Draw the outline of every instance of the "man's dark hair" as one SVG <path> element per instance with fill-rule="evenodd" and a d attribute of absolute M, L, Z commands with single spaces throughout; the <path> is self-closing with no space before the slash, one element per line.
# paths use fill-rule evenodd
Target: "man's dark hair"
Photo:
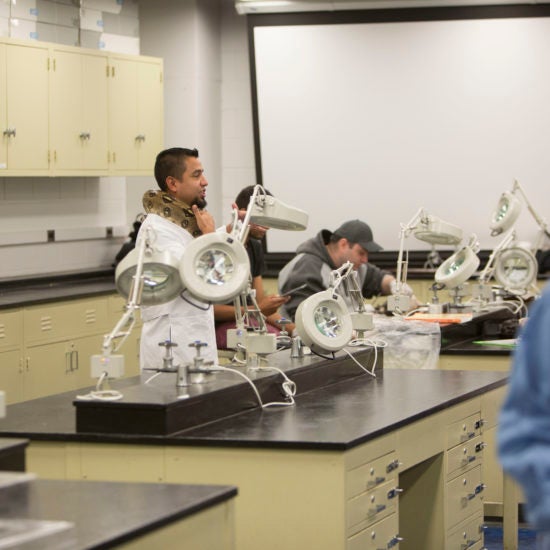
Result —
<path fill-rule="evenodd" d="M 191 157 L 198 158 L 199 153 L 196 148 L 192 149 L 175 147 L 161 151 L 156 158 L 154 170 L 155 178 L 159 187 L 163 191 L 167 192 L 166 178 L 170 176 L 180 180 L 186 168 L 186 158 Z"/>
<path fill-rule="evenodd" d="M 236 197 L 235 202 L 240 210 L 246 210 L 248 206 L 250 199 L 252 196 L 254 191 L 255 185 L 251 185 L 242 189 Z M 272 193 L 265 189 L 264 190 L 266 194 L 272 196 Z"/>

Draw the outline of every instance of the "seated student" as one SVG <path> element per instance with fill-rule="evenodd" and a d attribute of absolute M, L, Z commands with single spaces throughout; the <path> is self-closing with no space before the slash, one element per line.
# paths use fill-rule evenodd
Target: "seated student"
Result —
<path fill-rule="evenodd" d="M 282 327 L 279 322 L 283 317 L 278 311 L 281 305 L 288 301 L 289 297 L 277 295 L 265 295 L 262 276 L 265 270 L 265 265 L 262 239 L 264 238 L 268 228 L 250 223 L 248 236 L 245 245 L 249 258 L 252 278 L 252 287 L 256 293 L 255 298 L 261 312 L 265 317 L 268 332 L 278 334 Z M 233 305 L 218 304 L 214 306 L 214 316 L 216 324 L 216 339 L 218 349 L 227 349 L 227 330 L 235 327 L 235 309 Z M 246 210 L 255 186 L 248 186 L 241 190 L 236 198 L 235 202 L 239 210 Z M 290 335 L 296 326 L 292 322 L 285 326 Z"/>
<path fill-rule="evenodd" d="M 278 283 L 279 292 L 283 295 L 291 289 L 305 285 L 301 289 L 294 293 L 281 309 L 283 315 L 294 320 L 297 308 L 301 302 L 310 296 L 329 288 L 331 272 L 350 261 L 358 273 L 358 283 L 364 298 L 370 298 L 377 295 L 390 295 L 395 285 L 395 279 L 393 275 L 368 262 L 368 253 L 383 249 L 374 241 L 371 228 L 365 223 L 359 220 L 352 220 L 344 223 L 333 232 L 326 229 L 321 230 L 316 236 L 301 244 L 297 249 L 297 255 L 279 272 Z M 412 290 L 405 284 L 404 292 L 412 296 Z"/>

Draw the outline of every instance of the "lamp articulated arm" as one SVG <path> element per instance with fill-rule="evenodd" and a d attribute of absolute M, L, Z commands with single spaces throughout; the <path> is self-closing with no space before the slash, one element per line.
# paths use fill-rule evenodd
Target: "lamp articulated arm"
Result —
<path fill-rule="evenodd" d="M 546 236 L 550 237 L 550 233 L 548 231 L 548 224 L 535 210 L 528 199 L 523 189 L 518 180 L 514 180 L 513 188 L 512 189 L 512 193 L 515 193 L 515 191 L 519 191 L 529 211 L 535 220 L 537 224 L 546 235 Z"/>

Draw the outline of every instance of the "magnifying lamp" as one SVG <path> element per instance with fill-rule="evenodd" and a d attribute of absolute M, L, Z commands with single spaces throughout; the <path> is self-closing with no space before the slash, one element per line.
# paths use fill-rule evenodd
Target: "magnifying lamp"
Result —
<path fill-rule="evenodd" d="M 296 314 L 296 330 L 305 345 L 311 348 L 314 352 L 323 354 L 337 351 L 346 346 L 352 337 L 353 329 L 350 314 L 343 297 L 335 293 L 333 289 L 329 289 L 310 296 L 299 305 Z"/>
<path fill-rule="evenodd" d="M 401 224 L 400 239 L 400 247 L 398 256 L 396 278 L 395 292 L 388 299 L 388 310 L 394 312 L 400 313 L 408 311 L 410 307 L 410 296 L 406 295 L 403 290 L 406 284 L 408 260 L 406 256 L 404 260 L 405 240 L 412 232 L 416 238 L 433 245 L 437 244 L 456 245 L 461 242 L 463 234 L 462 229 L 435 216 L 426 212 L 424 208 L 420 208 L 410 221 L 406 225 Z"/>
<path fill-rule="evenodd" d="M 142 263 L 142 275 L 136 278 L 137 268 L 139 261 L 140 250 L 136 247 L 129 253 L 125 257 L 118 265 L 115 272 L 115 285 L 119 294 L 126 298 L 130 296 L 136 279 L 138 281 L 139 301 L 140 305 L 154 305 L 166 303 L 179 295 L 183 288 L 179 273 L 179 263 L 173 255 L 166 251 L 157 251 L 146 245 Z"/>
<path fill-rule="evenodd" d="M 528 199 L 522 187 L 517 180 L 514 180 L 512 191 L 503 193 L 500 198 L 496 208 L 491 217 L 490 228 L 492 236 L 496 236 L 511 229 L 521 213 L 522 205 L 521 198 L 525 204 L 541 230 L 540 241 L 544 235 L 550 237 L 546 221 L 535 211 Z M 536 251 L 540 246 L 540 242 L 533 247 Z"/>
<path fill-rule="evenodd" d="M 303 210 L 287 205 L 278 199 L 272 196 L 267 194 L 262 186 L 256 185 L 250 199 L 246 214 L 242 224 L 242 228 L 239 237 L 242 243 L 245 241 L 249 223 L 252 223 L 275 229 L 290 230 L 306 230 L 308 222 L 308 214 Z"/>
<path fill-rule="evenodd" d="M 184 287 L 194 296 L 206 302 L 219 303 L 224 303 L 238 295 L 245 289 L 248 283 L 249 271 L 249 259 L 244 245 L 229 234 L 211 233 L 197 238 L 188 245 L 179 267 L 179 274 Z"/>
<path fill-rule="evenodd" d="M 476 238 L 472 236 L 469 244 L 463 247 L 447 259 L 442 264 L 437 270 L 435 276 L 436 283 L 443 284 L 447 288 L 452 289 L 461 285 L 465 282 L 474 274 L 478 267 L 480 262 L 477 252 L 479 248 Z"/>
<path fill-rule="evenodd" d="M 414 237 L 420 240 L 431 244 L 448 245 L 457 245 L 462 241 L 463 233 L 461 228 L 453 224 L 447 222 L 431 214 L 423 213 L 419 220 L 417 225 L 414 230 Z"/>
<path fill-rule="evenodd" d="M 525 247 L 520 245 L 502 250 L 499 254 L 495 262 L 494 276 L 497 283 L 510 292 L 517 294 L 525 293 L 529 288 L 536 288 L 535 282 L 537 277 L 538 269 L 538 263 L 534 255 Z"/>

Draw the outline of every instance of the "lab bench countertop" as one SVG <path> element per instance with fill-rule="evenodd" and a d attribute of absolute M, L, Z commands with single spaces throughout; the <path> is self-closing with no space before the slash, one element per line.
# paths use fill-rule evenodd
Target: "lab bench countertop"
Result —
<path fill-rule="evenodd" d="M 254 403 L 252 391 L 248 410 L 167 435 L 148 435 L 116 433 L 93 433 L 77 432 L 74 406 L 75 392 L 68 392 L 8 406 L 6 419 L 0 420 L 0 434 L 11 437 L 26 437 L 30 440 L 105 443 L 122 443 L 158 445 L 272 448 L 334 450 L 347 450 L 444 409 L 505 385 L 507 380 L 507 373 L 483 371 L 409 370 L 386 369 L 376 379 L 364 374 L 302 393 L 295 396 L 296 406 L 261 409 Z M 172 376 L 167 374 L 170 384 L 159 384 L 155 389 L 161 398 L 173 399 L 176 391 Z M 139 376 L 131 379 L 113 381 L 112 387 L 124 393 L 140 382 Z"/>
<path fill-rule="evenodd" d="M 22 521 L 44 521 L 67 522 L 73 526 L 56 544 L 55 548 L 88 549 L 110 548 L 128 542 L 235 497 L 238 488 L 221 485 L 194 485 L 81 481 L 68 481 L 31 479 L 23 482 L 10 484 L 0 488 L 0 517 L 8 527 Z M 32 546 L 32 548 L 54 548 L 53 546 Z M 4 477 L 0 471 L 0 480 Z"/>
<path fill-rule="evenodd" d="M 86 298 L 116 293 L 114 270 L 107 269 L 93 272 L 74 272 L 61 275 L 53 275 L 49 277 L 31 278 L 21 278 L 0 280 L 0 310 L 43 304 L 65 300 Z"/>

